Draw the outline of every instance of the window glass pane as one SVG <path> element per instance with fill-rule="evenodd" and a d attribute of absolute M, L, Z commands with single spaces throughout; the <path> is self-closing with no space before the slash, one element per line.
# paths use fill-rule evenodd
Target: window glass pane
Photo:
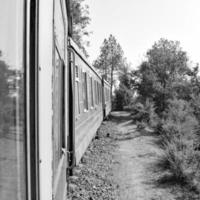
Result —
<path fill-rule="evenodd" d="M 64 108 L 63 103 L 63 66 L 64 68 L 63 63 L 58 54 L 57 50 L 55 50 L 55 63 L 53 69 L 53 153 L 54 171 L 54 175 L 56 171 L 62 154 L 62 149 L 64 146 L 64 135 L 63 128 L 64 130 L 63 123 L 63 112 Z"/>
<path fill-rule="evenodd" d="M 85 89 L 85 109 L 89 110 L 88 109 L 88 95 L 87 82 L 87 74 L 85 71 L 84 75 Z"/>
<path fill-rule="evenodd" d="M 55 30 L 55 35 L 56 43 L 62 58 L 64 59 L 64 57 L 65 51 L 64 53 L 65 47 L 65 27 L 64 20 L 63 16 L 62 9 L 60 2 L 60 0 L 55 0 L 54 22 L 55 26 L 54 24 Z"/>
<path fill-rule="evenodd" d="M 96 97 L 96 105 L 98 105 L 98 94 L 97 85 L 97 81 L 95 81 L 95 85 Z"/>
<path fill-rule="evenodd" d="M 77 64 L 75 67 L 75 75 L 77 79 L 79 76 L 79 72 Z"/>
<path fill-rule="evenodd" d="M 76 107 L 75 105 L 76 115 L 79 114 L 80 114 L 80 104 L 79 91 L 79 83 L 80 82 L 76 81 L 75 90 L 76 91 L 75 94 L 76 96 L 75 97 Z"/>
<path fill-rule="evenodd" d="M 25 146 L 24 113 L 24 74 L 23 51 L 23 26 L 24 0 L 8 0 L 4 1 L 0 0 L 1 5 L 0 8 L 0 76 L 0 200 L 26 200 L 26 175 Z"/>
<path fill-rule="evenodd" d="M 89 96 L 91 96 L 90 87 L 90 79 L 88 74 L 87 77 L 87 96 L 88 110 L 91 106 L 91 102 L 89 101 L 91 101 L 91 97 Z"/>
<path fill-rule="evenodd" d="M 90 88 L 91 94 L 91 105 L 93 108 L 94 104 L 93 93 L 93 81 L 91 76 L 90 81 L 91 90 Z"/>

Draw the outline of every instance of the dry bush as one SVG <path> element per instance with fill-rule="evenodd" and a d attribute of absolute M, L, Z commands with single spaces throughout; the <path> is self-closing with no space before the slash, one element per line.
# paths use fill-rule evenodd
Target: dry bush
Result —
<path fill-rule="evenodd" d="M 157 129 L 161 140 L 160 144 L 163 149 L 163 153 L 159 161 L 159 166 L 170 171 L 170 172 L 176 181 L 181 183 L 185 183 L 187 182 L 191 184 L 197 177 L 198 179 L 197 173 L 199 170 L 200 161 L 198 153 L 194 150 L 194 146 L 195 130 L 198 124 L 197 120 L 193 115 L 188 103 L 182 100 L 176 100 L 170 101 L 169 107 L 162 122 L 158 124 Z"/>
<path fill-rule="evenodd" d="M 138 103 L 132 104 L 131 108 L 132 118 L 137 124 L 144 126 L 156 127 L 157 126 L 158 118 L 155 112 L 155 110 L 153 102 L 152 102 L 147 99 L 145 103 L 144 104 L 140 103 Z"/>

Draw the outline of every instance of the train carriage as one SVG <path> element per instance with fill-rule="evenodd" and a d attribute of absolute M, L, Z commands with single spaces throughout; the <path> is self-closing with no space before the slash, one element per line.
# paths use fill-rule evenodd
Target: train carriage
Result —
<path fill-rule="evenodd" d="M 102 100 L 102 79 L 94 69 L 87 61 L 87 60 L 84 56 L 80 51 L 76 44 L 70 39 L 70 45 L 71 65 L 73 77 L 74 83 L 73 81 L 74 99 L 74 128 L 75 126 L 74 133 L 74 149 L 74 164 L 79 162 L 82 156 L 101 123 L 103 119 Z"/>
<path fill-rule="evenodd" d="M 103 97 L 103 108 L 104 118 L 106 118 L 109 114 L 111 111 L 111 107 L 112 109 L 111 104 L 111 100 L 110 95 L 111 87 L 110 85 L 106 80 L 102 79 L 102 83 Z"/>
<path fill-rule="evenodd" d="M 70 38 L 71 32 L 71 24 L 69 4 L 69 0 L 4 0 L 1 5 L 0 10 L 1 15 L 0 22 L 2 26 L 0 30 L 0 103 L 1 107 L 0 120 L 0 200 L 64 200 L 66 197 L 68 175 L 71 170 L 80 160 L 91 140 L 94 136 L 103 119 L 110 111 L 109 83 L 103 81 L 101 77 L 86 60 L 77 47 Z"/>

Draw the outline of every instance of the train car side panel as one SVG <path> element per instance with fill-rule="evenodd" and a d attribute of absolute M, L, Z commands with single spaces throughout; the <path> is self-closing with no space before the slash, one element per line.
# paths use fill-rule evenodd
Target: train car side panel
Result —
<path fill-rule="evenodd" d="M 53 43 L 52 44 L 53 38 L 53 26 L 52 22 L 53 16 L 53 0 L 45 0 L 39 2 L 39 9 L 40 7 L 39 14 L 40 18 L 39 23 L 39 64 L 40 68 L 39 75 L 39 134 L 39 152 L 40 164 L 39 168 L 40 172 L 40 200 L 47 199 L 52 199 L 52 149 L 53 144 L 52 143 L 52 73 L 53 59 L 52 55 Z"/>
<path fill-rule="evenodd" d="M 104 80 L 103 88 L 104 96 L 104 103 L 105 117 L 108 116 L 111 111 L 112 107 L 111 105 L 110 90 L 110 84 L 106 81 Z"/>
<path fill-rule="evenodd" d="M 81 158 L 95 134 L 101 123 L 103 119 L 102 102 L 101 82 L 101 78 L 92 68 L 81 56 L 76 50 L 77 47 L 72 46 L 72 49 L 75 57 L 74 62 L 74 69 L 75 97 L 75 105 L 74 103 L 75 109 L 75 149 L 76 165 L 80 160 Z"/>

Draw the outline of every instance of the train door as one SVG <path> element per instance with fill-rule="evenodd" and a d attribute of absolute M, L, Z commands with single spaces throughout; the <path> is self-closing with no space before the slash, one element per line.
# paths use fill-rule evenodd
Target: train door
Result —
<path fill-rule="evenodd" d="M 68 111 L 65 102 L 65 92 L 67 92 L 65 89 L 65 66 L 64 62 L 66 54 L 67 35 L 67 31 L 65 15 L 66 12 L 65 7 L 65 0 L 55 0 L 54 3 L 54 48 L 53 52 L 54 56 L 53 69 L 53 96 L 52 100 L 53 106 L 53 133 L 52 137 L 53 147 L 53 195 L 55 200 L 60 200 L 65 198 L 66 191 L 67 163 L 67 137 L 68 131 L 66 126 L 65 128 L 66 122 L 65 117 L 68 113 Z"/>
<path fill-rule="evenodd" d="M 39 180 L 38 172 L 38 158 L 37 111 L 37 37 L 37 10 L 37 0 L 30 1 L 20 0 L 13 1 L 11 0 L 1 1 L 0 11 L 1 15 L 0 20 L 1 27 L 0 32 L 0 113 L 0 200 L 7 200 L 13 199 L 18 200 L 38 200 Z"/>
<path fill-rule="evenodd" d="M 25 107 L 25 79 L 26 75 L 25 71 L 25 58 L 24 54 L 25 50 L 24 46 L 25 41 L 24 40 L 25 35 L 24 32 L 25 22 L 24 18 L 25 14 L 25 2 L 18 0 L 15 1 L 10 0 L 6 1 L 1 1 L 0 10 L 0 22 L 1 26 L 0 31 L 0 200 L 7 200 L 13 199 L 20 200 L 27 200 L 27 182 L 26 145 L 26 138 Z"/>

